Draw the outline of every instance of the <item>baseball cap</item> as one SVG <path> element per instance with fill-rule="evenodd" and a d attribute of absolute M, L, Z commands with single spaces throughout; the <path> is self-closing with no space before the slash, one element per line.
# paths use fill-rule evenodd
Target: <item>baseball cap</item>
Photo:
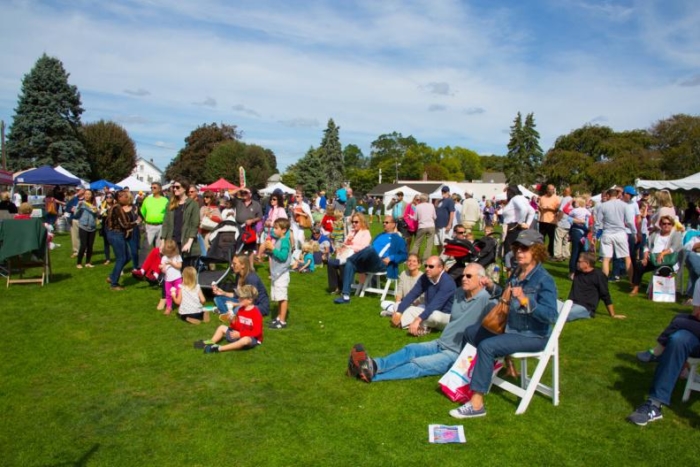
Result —
<path fill-rule="evenodd" d="M 443 193 L 450 192 L 450 188 L 447 186 L 443 186 L 441 189 L 441 190 Z"/>
<path fill-rule="evenodd" d="M 625 185 L 623 192 L 632 196 L 636 196 L 637 194 L 637 193 L 634 187 L 630 185 L 626 186 Z"/>
<path fill-rule="evenodd" d="M 543 237 L 540 233 L 536 231 L 531 229 L 527 229 L 520 232 L 517 237 L 513 244 L 518 244 L 529 247 L 535 244 L 544 244 Z"/>

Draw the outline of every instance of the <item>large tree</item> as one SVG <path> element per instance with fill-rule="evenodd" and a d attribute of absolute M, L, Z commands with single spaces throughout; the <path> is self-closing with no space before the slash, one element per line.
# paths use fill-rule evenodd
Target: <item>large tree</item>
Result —
<path fill-rule="evenodd" d="M 135 145 L 125 129 L 115 122 L 101 120 L 97 122 L 85 124 L 82 130 L 82 136 L 90 167 L 89 180 L 105 179 L 116 182 L 125 178 L 131 174 L 136 164 L 137 157 Z"/>
<path fill-rule="evenodd" d="M 536 128 L 534 117 L 534 113 L 529 113 L 526 117 L 522 132 L 523 130 L 523 141 L 525 149 L 525 156 L 526 168 L 529 177 L 528 180 L 531 183 L 537 179 L 544 156 L 542 149 L 539 143 L 540 135 Z"/>
<path fill-rule="evenodd" d="M 203 125 L 193 130 L 185 140 L 185 147 L 181 149 L 166 169 L 165 175 L 167 179 L 173 179 L 177 177 L 184 177 L 193 183 L 211 183 L 219 177 L 207 177 L 205 173 L 207 160 L 216 146 L 223 142 L 237 140 L 240 136 L 235 125 L 213 123 L 208 125 Z"/>
<path fill-rule="evenodd" d="M 235 140 L 221 143 L 216 146 L 207 159 L 204 174 L 204 180 L 215 181 L 222 177 L 236 184 L 239 184 L 239 167 L 244 167 L 246 171 L 246 185 L 255 189 L 264 188 L 269 177 L 277 171 L 276 164 L 276 157 L 272 151 L 253 144 L 248 144 Z"/>
<path fill-rule="evenodd" d="M 339 188 L 344 179 L 344 171 L 343 154 L 339 138 L 339 127 L 334 123 L 333 119 L 329 119 L 318 153 L 322 161 L 328 189 L 334 191 Z"/>
<path fill-rule="evenodd" d="M 663 167 L 666 177 L 670 179 L 681 178 L 694 174 L 700 169 L 700 116 L 694 116 L 682 114 L 678 114 L 657 122 L 648 130 L 654 139 L 654 148 L 659 150 L 663 156 Z"/>
<path fill-rule="evenodd" d="M 81 100 L 77 87 L 68 83 L 68 75 L 59 59 L 44 54 L 37 61 L 32 69 L 22 80 L 22 89 L 8 135 L 7 146 L 9 167 L 14 170 L 24 169 L 35 166 L 47 165 L 54 166 L 59 164 L 79 177 L 89 177 L 90 171 L 85 149 L 80 139 L 81 115 L 83 111 Z"/>
<path fill-rule="evenodd" d="M 317 149 L 311 147 L 307 152 L 305 156 L 298 160 L 295 164 L 291 165 L 287 168 L 287 172 L 283 178 L 283 183 L 292 183 L 295 185 L 302 185 L 306 195 L 310 195 L 314 193 L 327 188 L 327 182 L 325 178 L 323 167 L 323 162 Z"/>
<path fill-rule="evenodd" d="M 543 153 L 539 143 L 540 136 L 536 129 L 533 113 L 528 114 L 523 125 L 521 113 L 518 112 L 511 127 L 510 138 L 508 145 L 508 152 L 504 166 L 505 172 L 509 183 L 530 185 L 537 181 L 539 177 L 540 168 L 543 158 Z"/>

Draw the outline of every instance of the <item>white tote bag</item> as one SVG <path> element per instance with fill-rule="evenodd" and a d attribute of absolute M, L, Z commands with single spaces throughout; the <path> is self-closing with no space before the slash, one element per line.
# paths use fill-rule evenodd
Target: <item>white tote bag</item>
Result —
<path fill-rule="evenodd" d="M 667 277 L 654 275 L 652 281 L 649 285 L 649 290 L 650 298 L 655 302 L 675 303 L 676 299 L 675 278 L 672 276 Z"/>

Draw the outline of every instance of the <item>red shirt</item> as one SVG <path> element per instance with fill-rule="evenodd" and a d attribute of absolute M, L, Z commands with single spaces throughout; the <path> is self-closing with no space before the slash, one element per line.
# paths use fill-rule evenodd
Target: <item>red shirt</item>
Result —
<path fill-rule="evenodd" d="M 258 342 L 262 343 L 263 339 L 263 319 L 261 314 L 257 307 L 251 305 L 251 308 L 247 310 L 241 308 L 238 312 L 235 320 L 230 323 L 230 328 L 238 332 L 241 337 L 254 337 Z"/>

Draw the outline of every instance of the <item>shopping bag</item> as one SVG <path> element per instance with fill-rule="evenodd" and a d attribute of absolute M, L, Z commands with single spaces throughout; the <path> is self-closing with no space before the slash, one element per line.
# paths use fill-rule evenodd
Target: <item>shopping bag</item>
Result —
<path fill-rule="evenodd" d="M 655 302 L 675 303 L 676 298 L 675 291 L 675 277 L 671 276 L 666 277 L 658 275 L 654 275 L 649 286 L 649 294 L 651 299 Z"/>
<path fill-rule="evenodd" d="M 470 387 L 471 378 L 477 357 L 477 349 L 470 344 L 467 344 L 462 351 L 450 370 L 442 376 L 438 383 L 442 391 L 452 402 L 465 403 L 471 399 L 473 392 Z M 503 362 L 499 360 L 495 362 L 493 374 L 495 375 L 503 366 Z"/>

